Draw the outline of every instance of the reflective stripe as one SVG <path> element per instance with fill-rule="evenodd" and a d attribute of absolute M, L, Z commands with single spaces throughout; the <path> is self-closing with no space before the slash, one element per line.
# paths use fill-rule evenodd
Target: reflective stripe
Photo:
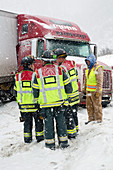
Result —
<path fill-rule="evenodd" d="M 63 65 L 60 66 L 62 67 L 66 70 L 68 78 L 70 78 L 67 68 Z M 77 80 L 77 77 L 71 80 L 69 81 L 72 82 L 73 82 Z"/>
<path fill-rule="evenodd" d="M 39 85 L 38 85 L 34 83 L 33 82 L 33 86 L 31 87 L 38 89 L 39 89 Z"/>
<path fill-rule="evenodd" d="M 98 66 L 101 66 L 98 64 L 97 63 L 93 70 L 94 72 Z"/>
<path fill-rule="evenodd" d="M 22 104 L 22 99 L 23 93 L 33 93 L 33 91 L 22 91 L 21 80 L 21 73 L 19 73 L 19 83 L 20 91 L 16 91 L 21 94 L 21 102 Z M 34 71 L 32 78 L 33 81 L 35 74 L 35 73 Z M 33 101 L 35 104 L 35 99 L 33 95 Z M 32 80 L 32 84 L 33 86 L 33 82 Z"/>
<path fill-rule="evenodd" d="M 59 97 L 61 101 L 62 99 L 61 89 L 64 89 L 64 86 L 60 86 L 60 82 L 58 70 L 58 66 L 55 65 L 55 68 L 57 80 L 57 87 L 44 88 L 44 84 L 43 80 L 42 71 L 41 69 L 38 70 L 41 82 L 42 86 L 42 89 L 40 89 L 40 93 L 41 91 L 43 93 L 44 103 L 47 103 L 46 93 L 44 92 L 54 90 L 58 90 L 59 94 Z"/>
<path fill-rule="evenodd" d="M 64 81 L 64 85 L 68 85 L 66 84 L 70 83 L 70 78 L 69 78 Z"/>
<path fill-rule="evenodd" d="M 35 98 L 35 101 L 38 102 L 38 99 L 40 98 Z"/>
<path fill-rule="evenodd" d="M 87 79 L 86 84 L 86 90 L 89 91 L 95 91 L 97 87 L 96 74 L 97 73 L 95 73 L 98 68 L 101 67 L 102 67 L 103 70 L 103 66 L 102 66 L 98 64 L 97 64 L 95 65 L 94 65 L 88 77 L 88 75 L 89 70 L 87 67 L 86 72 L 87 73 L 85 73 L 87 78 L 86 81 Z M 102 87 L 101 90 L 102 92 Z"/>
<path fill-rule="evenodd" d="M 68 135 L 69 134 L 73 134 L 77 132 L 76 129 L 77 128 L 75 128 L 71 130 L 67 130 Z"/>
<path fill-rule="evenodd" d="M 32 75 L 32 86 L 33 88 L 33 83 L 35 76 L 35 71 Z M 33 94 L 33 102 L 35 103 L 35 99 Z M 31 92 L 33 93 L 33 91 Z"/>
<path fill-rule="evenodd" d="M 60 83 L 59 75 L 58 70 L 58 66 L 55 65 L 56 74 L 57 78 L 57 83 L 59 94 L 60 100 L 62 100 L 61 90 Z"/>
<path fill-rule="evenodd" d="M 86 88 L 91 89 L 96 89 L 96 86 L 98 85 L 86 85 Z"/>
<path fill-rule="evenodd" d="M 77 80 L 77 77 L 71 80 L 69 81 L 73 82 Z"/>
<path fill-rule="evenodd" d="M 25 93 L 32 93 L 32 91 L 17 91 L 18 93 L 22 93 L 20 92 Z"/>
<path fill-rule="evenodd" d="M 28 109 L 20 109 L 21 112 L 34 112 L 38 110 L 36 109 L 32 109 L 26 108 Z"/>
<path fill-rule="evenodd" d="M 78 130 L 78 124 L 76 127 L 76 130 Z"/>
<path fill-rule="evenodd" d="M 42 86 L 42 91 L 44 99 L 44 102 L 47 103 L 47 100 L 45 92 L 44 83 L 43 83 L 42 70 L 40 69 L 38 70 L 41 82 Z"/>
<path fill-rule="evenodd" d="M 32 85 L 33 87 L 33 83 L 35 76 L 35 71 L 32 75 Z"/>
<path fill-rule="evenodd" d="M 62 105 L 68 106 L 69 104 L 69 102 L 68 101 L 64 101 L 66 102 Z"/>
<path fill-rule="evenodd" d="M 43 107 L 50 107 L 55 106 L 59 106 L 64 102 L 62 101 L 60 102 L 55 103 L 57 102 L 54 103 L 44 104 L 40 104 L 41 109 Z"/>
<path fill-rule="evenodd" d="M 45 91 L 56 90 L 59 88 L 57 87 L 53 87 L 49 88 L 45 88 Z M 63 88 L 65 87 L 61 86 L 60 85 L 61 89 L 65 89 Z M 42 88 L 40 91 L 41 92 L 43 92 Z"/>
<path fill-rule="evenodd" d="M 68 140 L 67 136 L 63 137 L 58 137 L 59 139 L 59 141 L 67 141 Z"/>
<path fill-rule="evenodd" d="M 72 106 L 79 103 L 80 102 L 79 98 L 75 101 L 68 104 L 71 106 Z"/>
<path fill-rule="evenodd" d="M 45 143 L 50 144 L 55 143 L 55 139 L 45 139 Z"/>
<path fill-rule="evenodd" d="M 72 61 L 71 59 L 71 63 L 74 65 L 73 59 Z"/>
<path fill-rule="evenodd" d="M 63 67 L 67 73 L 68 78 L 70 78 L 70 76 L 69 76 L 67 68 L 63 65 L 60 66 Z"/>
<path fill-rule="evenodd" d="M 31 137 L 32 135 L 32 133 L 24 133 L 24 137 Z"/>
<path fill-rule="evenodd" d="M 73 97 L 79 95 L 79 92 L 78 91 L 70 94 L 67 94 L 68 97 Z"/>
<path fill-rule="evenodd" d="M 40 132 L 36 132 L 36 136 L 43 136 L 44 135 L 44 131 Z"/>
<path fill-rule="evenodd" d="M 19 92 L 21 95 L 21 104 L 22 102 L 22 98 L 23 94 L 22 93 L 21 80 L 21 73 L 19 73 L 19 82 L 20 92 Z"/>

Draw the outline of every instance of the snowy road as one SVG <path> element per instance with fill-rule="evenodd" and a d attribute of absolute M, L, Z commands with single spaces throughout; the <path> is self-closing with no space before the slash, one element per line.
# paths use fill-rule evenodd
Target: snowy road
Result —
<path fill-rule="evenodd" d="M 83 170 L 113 170 L 113 102 L 107 107 L 103 109 L 103 123 L 99 124 L 95 123 L 91 123 L 87 125 L 84 124 L 85 121 L 87 121 L 87 113 L 85 108 L 79 108 L 78 117 L 79 115 L 79 125 L 80 129 L 79 134 L 76 139 L 69 141 L 70 147 L 64 150 L 57 149 L 54 151 L 49 150 L 44 147 L 44 141 L 40 143 L 36 143 L 35 136 L 35 132 L 33 132 L 34 136 L 33 137 L 33 142 L 30 144 L 24 144 L 23 139 L 23 123 L 19 123 L 19 112 L 18 107 L 15 101 L 6 104 L 0 107 L 0 170 L 32 170 L 30 169 L 37 170 L 37 169 L 44 170 Z M 56 142 L 57 145 L 57 139 Z"/>

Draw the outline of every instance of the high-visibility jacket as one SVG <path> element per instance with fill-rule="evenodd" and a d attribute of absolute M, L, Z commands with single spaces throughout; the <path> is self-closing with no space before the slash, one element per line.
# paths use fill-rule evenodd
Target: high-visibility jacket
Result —
<path fill-rule="evenodd" d="M 64 82 L 63 79 L 63 75 L 62 68 L 58 67 L 57 65 L 49 64 L 50 65 L 45 65 L 45 66 L 37 70 L 36 71 L 37 84 L 33 83 L 33 88 L 38 90 L 39 88 L 39 92 L 38 103 L 39 103 L 41 108 L 46 107 L 51 107 L 60 106 L 62 104 L 63 100 L 67 99 L 67 95 L 69 94 L 66 94 L 64 86 L 69 83 L 70 83 L 70 80 L 67 78 Z"/>
<path fill-rule="evenodd" d="M 21 112 L 33 112 L 37 111 L 37 104 L 33 96 L 32 86 L 33 72 L 34 71 L 26 70 L 24 71 L 23 71 L 19 73 L 16 74 L 15 79 L 15 84 L 14 89 L 17 93 L 17 97 L 16 98 L 19 105 L 19 108 Z"/>
<path fill-rule="evenodd" d="M 68 77 L 69 77 L 72 84 L 73 91 L 73 95 L 69 97 L 71 97 L 70 106 L 71 104 L 71 106 L 80 102 L 79 96 L 78 85 L 77 81 L 78 79 L 78 75 L 76 75 L 76 72 L 75 61 L 66 60 L 60 65 L 66 73 Z"/>
<path fill-rule="evenodd" d="M 96 74 L 96 70 L 100 67 L 102 67 L 102 68 L 104 67 L 98 64 L 94 65 L 89 74 L 88 76 L 89 68 L 86 69 L 86 90 L 89 91 L 96 91 L 97 83 L 96 76 L 95 72 Z M 102 87 L 101 90 L 102 92 Z"/>

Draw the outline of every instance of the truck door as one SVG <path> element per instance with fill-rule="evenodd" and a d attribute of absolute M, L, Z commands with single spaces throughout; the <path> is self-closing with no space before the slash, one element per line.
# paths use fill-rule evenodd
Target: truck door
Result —
<path fill-rule="evenodd" d="M 42 55 L 44 51 L 44 40 L 42 39 L 33 39 L 31 45 L 32 43 L 31 48 L 31 53 L 34 57 L 36 62 L 34 65 L 35 65 L 35 70 L 41 68 L 42 66 L 42 64 L 41 59 L 40 61 Z"/>

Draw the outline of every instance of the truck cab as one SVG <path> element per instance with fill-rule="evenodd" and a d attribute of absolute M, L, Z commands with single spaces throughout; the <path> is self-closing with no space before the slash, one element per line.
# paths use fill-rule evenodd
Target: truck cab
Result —
<path fill-rule="evenodd" d="M 88 35 L 80 29 L 80 27 L 74 23 L 67 21 L 52 18 L 46 17 L 37 16 L 33 16 L 21 14 L 17 16 L 18 26 L 18 43 L 17 47 L 18 57 L 18 71 L 21 71 L 21 59 L 27 55 L 32 54 L 35 58 L 36 62 L 35 67 L 35 69 L 42 67 L 41 58 L 43 51 L 47 49 L 54 50 L 58 48 L 61 48 L 65 50 L 68 56 L 67 59 L 70 60 L 74 60 L 76 63 L 76 67 L 78 72 L 78 76 L 79 78 L 78 83 L 80 95 L 80 104 L 85 105 L 86 101 L 86 96 L 82 93 L 82 89 L 85 75 L 86 66 L 85 62 L 85 58 L 91 53 L 93 52 L 97 58 L 96 48 L 97 50 L 96 45 L 93 44 L 94 46 L 94 51 L 90 50 L 93 48 L 91 48 L 92 44 L 90 42 L 90 39 Z M 103 105 L 107 105 L 111 101 L 112 93 L 112 70 L 110 67 L 103 63 L 97 62 L 102 65 L 103 65 L 104 69 L 103 91 L 102 92 L 102 101 Z"/>

